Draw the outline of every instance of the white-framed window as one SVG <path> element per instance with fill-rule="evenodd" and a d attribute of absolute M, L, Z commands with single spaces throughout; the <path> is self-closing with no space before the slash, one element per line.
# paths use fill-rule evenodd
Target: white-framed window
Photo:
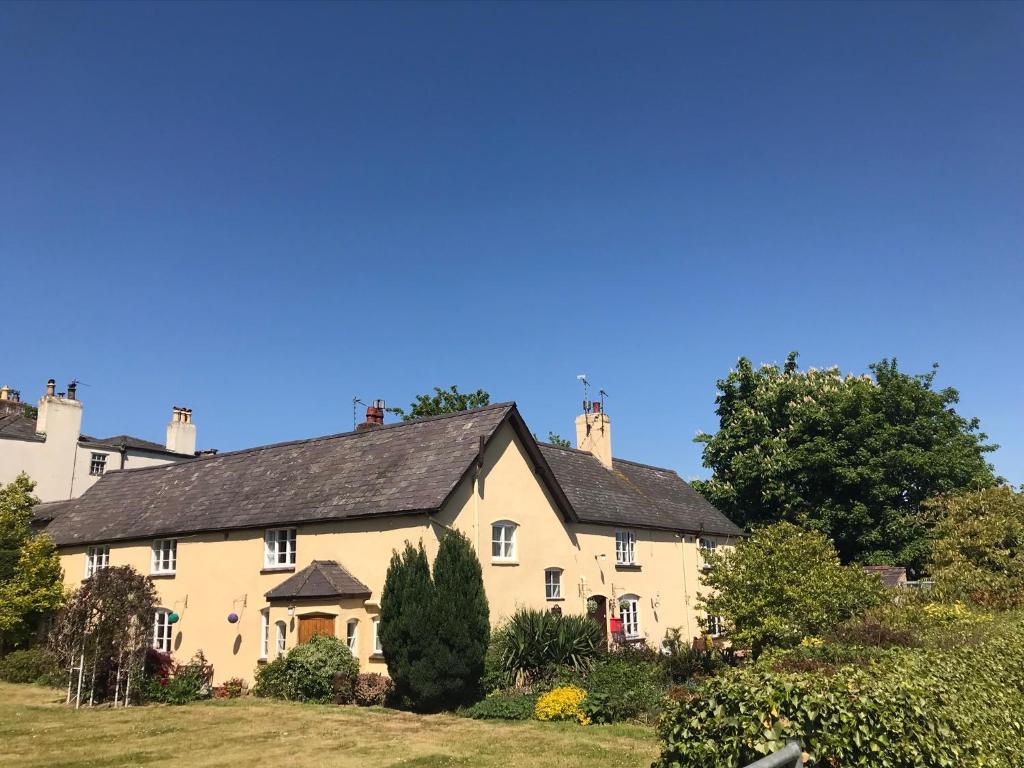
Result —
<path fill-rule="evenodd" d="M 286 623 L 283 621 L 277 621 L 275 624 L 275 630 L 276 656 L 279 658 L 285 654 L 286 648 Z"/>
<path fill-rule="evenodd" d="M 100 569 L 108 567 L 109 563 L 109 554 L 110 550 L 108 545 L 97 545 L 88 547 L 86 554 L 85 578 L 91 577 L 94 573 Z"/>
<path fill-rule="evenodd" d="M 176 539 L 158 539 L 153 542 L 152 546 L 151 569 L 151 573 L 156 574 L 172 574 L 176 572 L 176 553 L 177 543 Z"/>
<path fill-rule="evenodd" d="M 562 568 L 549 568 L 545 570 L 545 595 L 547 600 L 562 600 L 561 583 Z"/>
<path fill-rule="evenodd" d="M 623 634 L 628 639 L 634 639 L 640 637 L 639 616 L 639 599 L 637 595 L 627 594 L 619 598 L 620 619 L 622 620 Z"/>
<path fill-rule="evenodd" d="M 616 564 L 621 565 L 631 565 L 635 564 L 635 534 L 631 531 L 616 531 Z"/>
<path fill-rule="evenodd" d="M 517 557 L 516 537 L 517 525 L 510 521 L 497 521 L 492 524 L 492 560 L 499 561 L 515 561 Z"/>
<path fill-rule="evenodd" d="M 722 634 L 723 623 L 721 617 L 719 616 L 708 615 L 706 619 L 707 623 L 707 630 L 709 635 L 716 637 Z"/>
<path fill-rule="evenodd" d="M 91 453 L 90 468 L 89 474 L 93 476 L 101 476 L 104 474 L 107 454 L 99 453 Z"/>
<path fill-rule="evenodd" d="M 171 611 L 164 609 L 159 609 L 154 612 L 153 632 L 152 643 L 154 648 L 160 651 L 168 653 L 172 651 L 172 641 L 173 625 L 170 621 L 170 617 Z"/>
<path fill-rule="evenodd" d="M 357 653 L 358 629 L 358 619 L 349 619 L 346 624 L 346 643 L 351 653 L 355 656 Z"/>
<path fill-rule="evenodd" d="M 379 631 L 380 625 L 380 621 L 379 617 L 374 617 L 372 621 L 373 635 L 373 643 L 374 653 L 379 655 L 383 653 L 382 645 L 381 644 Z"/>
<path fill-rule="evenodd" d="M 269 610 L 265 609 L 260 612 L 260 659 L 267 659 L 269 654 Z"/>
<path fill-rule="evenodd" d="M 270 569 L 291 567 L 295 565 L 296 559 L 296 528 L 280 528 L 278 529 L 269 529 L 265 531 L 265 552 L 264 567 Z"/>
<path fill-rule="evenodd" d="M 717 541 L 714 539 L 701 537 L 698 541 L 699 548 L 702 556 L 702 566 L 705 570 L 710 567 L 706 562 L 703 562 L 703 557 L 705 553 L 714 551 L 717 547 Z"/>

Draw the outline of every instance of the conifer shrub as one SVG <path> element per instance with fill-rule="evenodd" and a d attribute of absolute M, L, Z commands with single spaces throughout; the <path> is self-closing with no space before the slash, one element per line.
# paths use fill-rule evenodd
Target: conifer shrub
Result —
<path fill-rule="evenodd" d="M 432 576 L 422 542 L 417 549 L 407 542 L 403 554 L 394 553 L 386 577 L 381 600 L 380 639 L 389 674 L 394 684 L 394 699 L 399 705 L 430 712 L 456 708 L 471 702 L 479 696 L 490 634 L 489 613 L 479 560 L 469 540 L 458 531 L 446 531 L 441 541 Z"/>

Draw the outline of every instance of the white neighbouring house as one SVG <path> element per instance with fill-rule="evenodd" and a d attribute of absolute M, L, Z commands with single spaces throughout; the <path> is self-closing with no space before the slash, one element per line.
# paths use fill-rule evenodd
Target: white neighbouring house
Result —
<path fill-rule="evenodd" d="M 128 435 L 96 438 L 81 433 L 83 409 L 75 383 L 69 384 L 66 392 L 55 393 L 55 381 L 51 378 L 34 414 L 26 403 L 21 402 L 19 393 L 6 385 L 0 388 L 0 484 L 10 483 L 23 471 L 36 483 L 34 493 L 43 502 L 61 501 L 79 497 L 108 470 L 146 467 L 192 460 L 196 457 L 196 428 L 192 421 L 190 408 L 173 407 L 171 423 L 167 424 L 165 445 Z"/>

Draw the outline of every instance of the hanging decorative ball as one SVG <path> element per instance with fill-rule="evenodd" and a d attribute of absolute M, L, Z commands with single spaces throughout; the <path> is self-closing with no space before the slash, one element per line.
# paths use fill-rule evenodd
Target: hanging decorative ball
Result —
<path fill-rule="evenodd" d="M 234 612 L 230 612 L 227 617 L 228 622 L 233 624 L 238 622 L 239 618 L 238 614 Z"/>
<path fill-rule="evenodd" d="M 174 624 L 178 622 L 180 618 L 179 614 L 176 612 L 171 612 L 168 617 L 168 621 L 170 624 Z"/>

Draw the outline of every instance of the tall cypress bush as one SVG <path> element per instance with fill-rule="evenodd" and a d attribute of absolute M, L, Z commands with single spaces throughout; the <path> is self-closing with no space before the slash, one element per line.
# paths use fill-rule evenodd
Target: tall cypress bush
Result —
<path fill-rule="evenodd" d="M 381 598 L 380 639 L 389 674 L 394 682 L 394 694 L 399 704 L 421 711 L 436 711 L 453 708 L 471 702 L 478 694 L 490 635 L 489 610 L 483 583 L 480 563 L 470 541 L 460 532 L 449 531 L 443 536 L 433 568 L 433 579 L 422 542 L 418 548 L 407 542 L 402 554 L 393 552 Z"/>
<path fill-rule="evenodd" d="M 429 641 L 432 634 L 431 617 L 434 591 L 427 557 L 421 541 L 418 548 L 407 542 L 403 554 L 394 551 L 386 576 L 381 598 L 379 637 L 389 674 L 395 684 L 394 695 L 400 704 L 419 708 L 419 702 L 423 697 L 423 688 L 434 676 L 429 650 Z"/>
<path fill-rule="evenodd" d="M 489 607 L 483 584 L 481 565 L 472 544 L 461 532 L 448 530 L 442 539 L 433 568 L 434 598 L 432 616 L 434 646 L 431 650 L 435 675 L 426 706 L 431 709 L 449 709 L 470 703 L 477 697 L 490 636 Z"/>

